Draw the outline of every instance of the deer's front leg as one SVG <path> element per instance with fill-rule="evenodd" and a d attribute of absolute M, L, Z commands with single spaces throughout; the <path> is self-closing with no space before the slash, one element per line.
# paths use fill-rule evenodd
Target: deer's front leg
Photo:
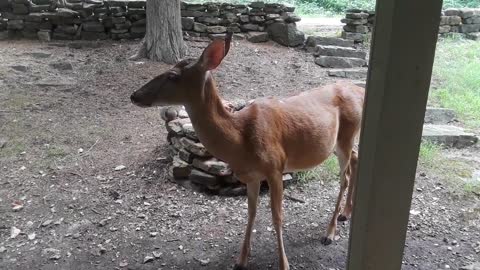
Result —
<path fill-rule="evenodd" d="M 247 184 L 248 208 L 248 220 L 246 229 L 245 233 L 245 237 L 240 251 L 240 255 L 236 264 L 233 270 L 243 270 L 248 268 L 246 268 L 248 261 L 248 257 L 250 252 L 251 240 L 251 235 L 256 214 L 257 209 L 257 205 L 260 188 L 260 181 L 253 181 Z"/>
<path fill-rule="evenodd" d="M 288 260 L 286 256 L 284 247 L 282 231 L 283 215 L 283 205 L 282 207 L 283 199 L 283 187 L 282 174 L 278 173 L 271 177 L 268 181 L 269 186 L 270 190 L 271 203 L 272 219 L 277 238 L 278 249 L 279 259 L 279 270 L 289 270 L 289 265 Z"/>

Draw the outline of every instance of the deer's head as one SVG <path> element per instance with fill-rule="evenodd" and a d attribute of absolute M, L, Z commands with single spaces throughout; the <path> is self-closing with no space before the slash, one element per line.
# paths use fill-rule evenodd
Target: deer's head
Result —
<path fill-rule="evenodd" d="M 218 67 L 223 59 L 229 51 L 232 33 L 227 33 L 225 40 L 219 39 L 212 41 L 203 52 L 199 59 L 186 59 L 179 62 L 169 70 L 159 75 L 140 88 L 131 95 L 131 102 L 140 107 L 145 107 L 169 105 L 182 105 L 188 103 L 190 100 L 198 98 L 204 88 L 206 78 L 209 71 Z"/>

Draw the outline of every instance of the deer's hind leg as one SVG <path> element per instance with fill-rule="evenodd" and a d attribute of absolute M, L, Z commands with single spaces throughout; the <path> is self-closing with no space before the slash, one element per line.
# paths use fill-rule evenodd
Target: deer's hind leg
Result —
<path fill-rule="evenodd" d="M 351 216 L 353 208 L 353 203 L 355 188 L 357 181 L 358 156 L 357 152 L 353 149 L 352 152 L 350 160 L 350 179 L 348 187 L 347 196 L 345 206 L 342 213 L 338 217 L 338 221 L 345 221 L 351 218 Z"/>
<path fill-rule="evenodd" d="M 344 194 L 349 184 L 350 172 L 350 164 L 351 150 L 353 146 L 353 142 L 347 141 L 340 142 L 340 140 L 337 144 L 335 152 L 339 161 L 340 169 L 340 188 L 337 199 L 334 212 L 329 224 L 327 228 L 327 232 L 325 236 L 321 238 L 321 243 L 325 245 L 331 244 L 334 238 L 336 232 L 337 222 L 338 217 L 340 213 L 342 199 L 343 201 Z"/>

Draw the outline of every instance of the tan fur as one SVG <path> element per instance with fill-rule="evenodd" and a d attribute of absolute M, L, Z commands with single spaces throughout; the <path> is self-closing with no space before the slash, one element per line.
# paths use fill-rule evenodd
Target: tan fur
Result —
<path fill-rule="evenodd" d="M 338 83 L 326 86 L 284 99 L 267 98 L 257 100 L 240 111 L 232 113 L 226 109 L 219 95 L 213 77 L 205 66 L 217 66 L 229 48 L 221 41 L 214 41 L 205 51 L 197 64 L 189 66 L 183 62 L 172 69 L 181 73 L 180 81 L 156 83 L 150 82 L 132 95 L 132 101 L 138 105 L 146 106 L 158 104 L 175 104 L 179 102 L 185 105 L 199 139 L 214 156 L 228 163 L 238 178 L 247 185 L 249 216 L 244 242 L 242 246 L 236 269 L 244 269 L 247 264 L 250 246 L 250 238 L 256 211 L 260 182 L 266 179 L 270 187 L 272 218 L 277 237 L 280 269 L 289 269 L 288 261 L 284 251 L 282 232 L 282 211 L 283 189 L 282 173 L 309 169 L 319 165 L 335 151 L 339 159 L 341 172 L 341 188 L 338 196 L 334 214 L 327 229 L 327 234 L 321 242 L 328 245 L 334 238 L 337 220 L 340 214 L 343 195 L 348 186 L 347 200 L 343 215 L 350 218 L 353 201 L 353 184 L 356 173 L 357 155 L 353 149 L 354 141 L 360 128 L 364 98 L 364 89 L 349 83 Z M 155 94 L 151 91 L 164 91 Z M 218 52 L 223 49 L 224 55 Z"/>

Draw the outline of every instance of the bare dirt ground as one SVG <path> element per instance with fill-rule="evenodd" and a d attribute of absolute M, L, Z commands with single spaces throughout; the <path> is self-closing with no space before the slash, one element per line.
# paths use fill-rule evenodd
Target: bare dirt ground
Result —
<path fill-rule="evenodd" d="M 150 62 L 132 62 L 127 60 L 137 47 L 138 42 L 106 42 L 77 48 L 79 43 L 62 43 L 42 44 L 31 41 L 0 42 L 0 269 L 231 269 L 240 246 L 247 215 L 246 199 L 242 197 L 230 198 L 201 194 L 180 187 L 166 179 L 166 132 L 157 109 L 141 109 L 130 104 L 129 95 L 145 82 L 167 69 L 167 65 Z M 442 151 L 446 162 L 434 170 L 420 163 L 408 232 L 403 269 L 457 269 L 480 259 L 480 195 L 458 182 L 459 175 L 467 177 L 480 168 L 478 147 L 462 151 Z M 330 82 L 323 69 L 313 63 L 312 56 L 302 51 L 281 47 L 272 43 L 257 45 L 239 40 L 215 74 L 223 96 L 229 100 L 294 94 Z M 320 239 L 332 212 L 338 184 L 333 175 L 324 179 L 291 185 L 286 192 L 306 202 L 285 201 L 285 245 L 292 269 L 345 269 L 348 245 L 348 222 L 339 226 L 339 239 L 330 246 L 321 246 Z M 263 194 L 255 228 L 250 269 L 277 268 L 276 246 L 271 226 L 268 197 Z M 188 42 L 190 56 L 198 56 L 207 43 Z M 119 165 L 126 166 L 121 170 L 114 170 Z M 143 263 L 148 255 L 153 259 Z"/>

